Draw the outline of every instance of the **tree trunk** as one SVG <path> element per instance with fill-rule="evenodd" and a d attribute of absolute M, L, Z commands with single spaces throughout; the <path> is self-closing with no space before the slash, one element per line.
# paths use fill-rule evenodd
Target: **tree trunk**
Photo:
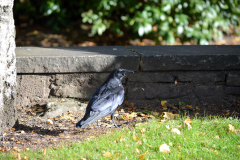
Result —
<path fill-rule="evenodd" d="M 15 105 L 16 81 L 16 70 L 15 41 L 15 29 L 12 8 L 13 10 L 13 0 L 0 0 L 0 134 L 2 134 L 5 129 L 13 127 L 17 119 L 17 114 Z"/>

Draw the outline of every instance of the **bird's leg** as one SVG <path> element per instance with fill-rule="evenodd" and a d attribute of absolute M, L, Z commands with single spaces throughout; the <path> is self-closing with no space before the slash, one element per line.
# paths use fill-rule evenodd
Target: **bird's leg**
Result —
<path fill-rule="evenodd" d="M 97 119 L 97 127 L 100 127 L 98 121 Z"/>
<path fill-rule="evenodd" d="M 119 126 L 115 123 L 114 118 L 114 114 L 115 113 L 111 114 L 111 119 L 113 122 L 116 128 L 119 128 Z"/>

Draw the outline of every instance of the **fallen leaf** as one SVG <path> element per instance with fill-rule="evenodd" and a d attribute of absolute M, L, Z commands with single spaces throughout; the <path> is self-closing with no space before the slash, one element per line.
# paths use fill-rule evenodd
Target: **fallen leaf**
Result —
<path fill-rule="evenodd" d="M 200 114 L 198 112 L 193 114 L 195 115 L 195 116 Z"/>
<path fill-rule="evenodd" d="M 132 107 L 136 104 L 133 102 L 132 102 L 128 104 L 130 105 L 128 106 Z"/>
<path fill-rule="evenodd" d="M 186 123 L 186 124 L 188 128 L 188 130 L 192 129 L 192 125 L 191 127 L 190 123 Z"/>
<path fill-rule="evenodd" d="M 53 125 L 53 121 L 49 119 L 45 122 L 48 124 L 49 124 Z"/>
<path fill-rule="evenodd" d="M 45 147 L 43 150 L 43 154 L 46 154 L 47 149 Z"/>
<path fill-rule="evenodd" d="M 180 114 L 174 114 L 171 112 L 163 112 L 164 116 L 163 114 L 163 118 L 169 119 L 173 119 L 180 116 L 178 115 Z"/>
<path fill-rule="evenodd" d="M 235 132 L 235 126 L 230 124 L 229 125 L 228 130 L 231 132 Z"/>
<path fill-rule="evenodd" d="M 16 159 L 21 160 L 21 158 L 20 153 L 14 152 L 12 152 L 13 157 Z"/>
<path fill-rule="evenodd" d="M 174 128 L 170 131 L 179 135 L 181 135 L 181 132 L 176 128 Z"/>
<path fill-rule="evenodd" d="M 111 119 L 111 116 L 107 116 L 105 117 L 103 118 L 107 120 Z"/>
<path fill-rule="evenodd" d="M 136 144 L 138 144 L 142 145 L 143 143 L 144 142 L 140 140 L 136 142 L 138 143 Z"/>
<path fill-rule="evenodd" d="M 192 105 L 187 105 L 187 107 L 192 108 L 193 108 Z"/>
<path fill-rule="evenodd" d="M 27 160 L 28 159 L 27 156 L 25 156 L 20 160 Z"/>
<path fill-rule="evenodd" d="M 145 144 L 149 147 L 152 147 L 152 145 L 145 143 L 143 144 Z"/>
<path fill-rule="evenodd" d="M 139 156 L 139 159 L 141 160 L 145 160 L 145 158 L 143 154 Z"/>
<path fill-rule="evenodd" d="M 172 109 L 178 110 L 178 107 L 172 106 Z"/>
<path fill-rule="evenodd" d="M 127 147 L 130 147 L 130 145 L 128 144 L 124 145 Z"/>
<path fill-rule="evenodd" d="M 126 139 L 121 137 L 120 135 L 119 140 L 120 142 L 125 141 L 126 141 Z"/>
<path fill-rule="evenodd" d="M 190 118 L 186 118 L 188 119 L 185 119 L 184 123 L 192 123 L 192 120 Z"/>
<path fill-rule="evenodd" d="M 162 144 L 159 148 L 159 150 L 160 152 L 165 154 L 170 153 L 170 149 L 168 145 L 166 144 Z"/>
<path fill-rule="evenodd" d="M 7 140 L 11 141 L 15 141 L 13 140 L 16 138 L 12 137 Z"/>
<path fill-rule="evenodd" d="M 133 140 L 138 141 L 139 139 L 134 133 L 133 138 Z"/>
<path fill-rule="evenodd" d="M 147 132 L 146 131 L 144 127 L 141 131 L 141 133 Z"/>
<path fill-rule="evenodd" d="M 140 153 L 139 149 L 137 148 L 135 148 L 135 152 Z"/>
<path fill-rule="evenodd" d="M 94 136 L 87 136 L 87 138 L 94 139 L 96 137 Z"/>
<path fill-rule="evenodd" d="M 215 136 L 216 139 L 220 139 L 220 136 L 218 135 Z"/>
<path fill-rule="evenodd" d="M 166 127 L 169 131 L 170 129 L 169 125 L 166 125 Z"/>
<path fill-rule="evenodd" d="M 199 135 L 205 135 L 207 133 L 203 132 L 200 132 L 195 134 Z"/>
<path fill-rule="evenodd" d="M 168 102 L 166 101 L 161 101 L 161 106 L 164 107 L 168 107 L 164 104 Z"/>
<path fill-rule="evenodd" d="M 196 108 L 197 110 L 201 110 L 197 107 Z"/>
<path fill-rule="evenodd" d="M 115 156 L 121 157 L 119 156 L 122 156 L 122 154 L 121 154 L 117 152 L 116 151 Z"/>
<path fill-rule="evenodd" d="M 231 114 L 230 113 L 228 110 L 226 114 L 223 115 L 227 116 Z"/>
<path fill-rule="evenodd" d="M 101 154 L 105 157 L 111 157 L 113 154 L 110 152 L 108 151 L 103 154 Z"/>
<path fill-rule="evenodd" d="M 177 157 L 180 157 L 182 155 L 178 154 Z"/>

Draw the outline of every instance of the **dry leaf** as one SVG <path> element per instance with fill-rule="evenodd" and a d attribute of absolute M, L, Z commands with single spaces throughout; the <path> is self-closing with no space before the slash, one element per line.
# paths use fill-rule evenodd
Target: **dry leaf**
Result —
<path fill-rule="evenodd" d="M 230 113 L 229 110 L 226 114 L 223 115 L 227 116 L 231 114 Z"/>
<path fill-rule="evenodd" d="M 111 157 L 113 154 L 110 152 L 108 151 L 103 154 L 101 154 L 105 157 Z"/>
<path fill-rule="evenodd" d="M 12 137 L 7 140 L 11 141 L 15 141 L 13 140 L 16 138 Z"/>
<path fill-rule="evenodd" d="M 142 145 L 143 143 L 144 142 L 140 140 L 136 142 L 138 143 L 136 144 L 138 144 Z"/>
<path fill-rule="evenodd" d="M 141 131 L 141 133 L 147 132 L 146 131 L 144 127 Z"/>
<path fill-rule="evenodd" d="M 168 107 L 164 104 L 168 102 L 166 101 L 161 101 L 161 106 L 164 107 Z"/>
<path fill-rule="evenodd" d="M 227 129 L 231 132 L 234 132 L 235 130 L 235 129 L 234 125 L 229 124 L 229 128 Z"/>
<path fill-rule="evenodd" d="M 45 122 L 48 124 L 49 124 L 53 125 L 53 121 L 49 119 Z"/>
<path fill-rule="evenodd" d="M 192 105 L 187 105 L 187 107 L 192 108 Z"/>
<path fill-rule="evenodd" d="M 218 135 L 215 136 L 216 139 L 220 139 L 220 136 Z"/>
<path fill-rule="evenodd" d="M 107 120 L 111 119 L 111 116 L 107 116 L 105 117 L 103 118 Z"/>
<path fill-rule="evenodd" d="M 166 125 L 166 127 L 169 131 L 170 129 L 169 125 Z"/>
<path fill-rule="evenodd" d="M 148 147 L 152 147 L 152 145 L 145 143 Z"/>
<path fill-rule="evenodd" d="M 176 128 L 174 128 L 170 131 L 179 135 L 181 135 L 181 132 Z"/>
<path fill-rule="evenodd" d="M 135 137 L 135 133 L 133 136 L 133 140 L 138 141 L 139 139 L 136 135 Z"/>
<path fill-rule="evenodd" d="M 130 105 L 128 106 L 132 107 L 136 104 L 133 102 L 132 102 L 128 104 Z"/>
<path fill-rule="evenodd" d="M 188 119 L 185 119 L 184 123 L 192 123 L 192 120 L 190 118 L 186 118 Z"/>
<path fill-rule="evenodd" d="M 120 142 L 125 141 L 126 141 L 126 139 L 121 137 L 120 135 L 119 140 Z"/>
<path fill-rule="evenodd" d="M 169 119 L 173 119 L 180 116 L 178 115 L 180 114 L 174 114 L 171 112 L 163 112 L 164 115 L 163 116 L 164 118 Z"/>
<path fill-rule="evenodd" d="M 126 144 L 125 147 L 130 147 L 130 145 L 128 144 Z"/>
<path fill-rule="evenodd" d="M 159 150 L 160 152 L 165 154 L 170 153 L 170 149 L 168 145 L 166 144 L 162 144 L 159 148 Z"/>
<path fill-rule="evenodd" d="M 139 159 L 141 160 L 145 160 L 145 158 L 143 154 L 139 156 Z"/>
<path fill-rule="evenodd" d="M 119 156 L 119 157 L 123 154 L 118 153 L 117 151 L 115 154 L 115 156 Z"/>
<path fill-rule="evenodd" d="M 27 156 L 25 156 L 20 160 L 27 160 L 28 159 Z"/>
<path fill-rule="evenodd" d="M 46 154 L 46 150 L 48 149 L 44 148 L 43 150 L 43 154 Z"/>
<path fill-rule="evenodd" d="M 21 158 L 20 153 L 14 152 L 12 152 L 13 157 L 16 159 L 21 160 Z"/>
<path fill-rule="evenodd" d="M 201 110 L 197 107 L 196 108 L 197 110 Z"/>
<path fill-rule="evenodd" d="M 191 127 L 190 123 L 186 123 L 186 124 L 188 128 L 188 130 L 192 129 L 192 125 Z"/>
<path fill-rule="evenodd" d="M 139 149 L 137 148 L 135 148 L 135 152 L 140 153 Z"/>
<path fill-rule="evenodd" d="M 87 138 L 94 139 L 96 137 L 94 136 L 87 136 Z"/>

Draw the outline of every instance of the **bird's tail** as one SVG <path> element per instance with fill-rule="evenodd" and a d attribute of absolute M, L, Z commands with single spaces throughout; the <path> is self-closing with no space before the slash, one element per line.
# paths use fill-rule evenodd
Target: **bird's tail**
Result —
<path fill-rule="evenodd" d="M 76 125 L 77 128 L 85 128 L 87 125 L 92 123 L 102 117 L 104 117 L 110 114 L 111 112 L 111 110 L 109 109 L 99 112 L 97 112 L 91 111 L 90 116 L 89 114 L 88 118 L 85 118 L 85 115 L 84 118 L 79 121 Z"/>

